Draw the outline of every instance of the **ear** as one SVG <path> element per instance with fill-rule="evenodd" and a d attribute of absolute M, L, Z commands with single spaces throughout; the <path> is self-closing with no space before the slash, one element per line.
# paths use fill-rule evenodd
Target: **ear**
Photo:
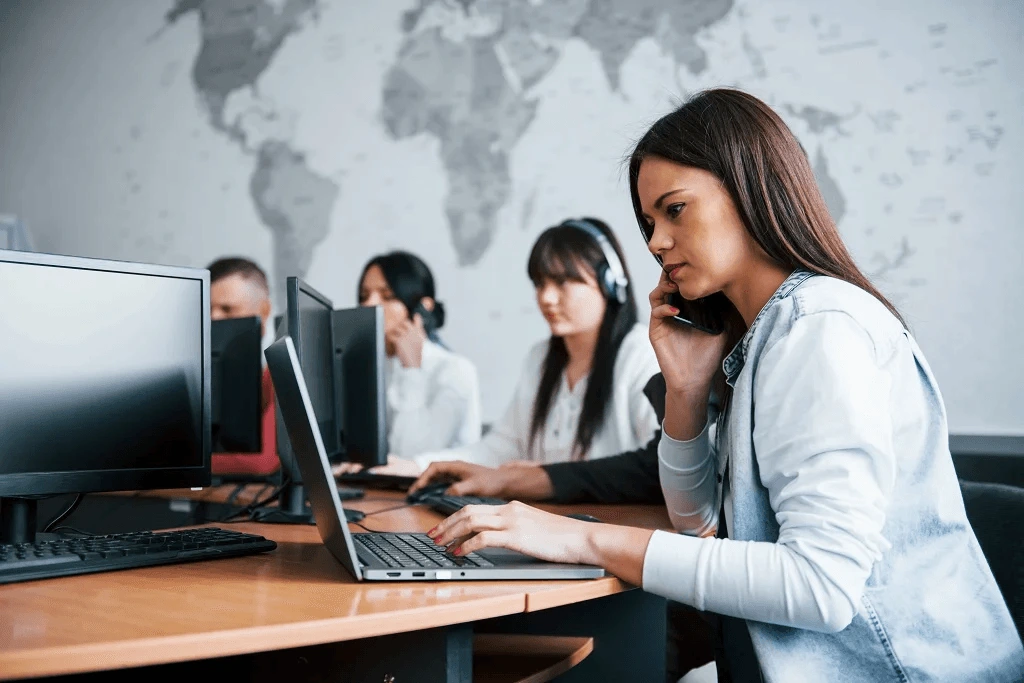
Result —
<path fill-rule="evenodd" d="M 266 298 L 261 301 L 258 310 L 260 319 L 261 317 L 262 324 L 265 328 L 270 318 L 272 312 L 270 298 Z"/>
<path fill-rule="evenodd" d="M 424 297 L 420 300 L 420 304 L 424 307 L 423 308 L 429 312 L 433 311 L 435 307 L 435 300 L 430 297 Z"/>

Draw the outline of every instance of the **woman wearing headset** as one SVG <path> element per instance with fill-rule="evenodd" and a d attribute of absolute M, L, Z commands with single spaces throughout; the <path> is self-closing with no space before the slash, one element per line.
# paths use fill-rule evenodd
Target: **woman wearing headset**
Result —
<path fill-rule="evenodd" d="M 388 473 L 417 472 L 433 461 L 462 460 L 494 466 L 522 460 L 538 464 L 603 457 L 642 447 L 658 428 L 655 412 L 642 392 L 646 383 L 659 369 L 644 326 L 637 323 L 637 309 L 621 251 L 608 225 L 597 219 L 568 220 L 543 232 L 534 245 L 526 268 L 536 290 L 537 304 L 550 329 L 551 338 L 534 346 L 528 354 L 513 397 L 503 416 L 480 442 L 466 447 L 418 454 L 410 463 L 390 459 Z"/>

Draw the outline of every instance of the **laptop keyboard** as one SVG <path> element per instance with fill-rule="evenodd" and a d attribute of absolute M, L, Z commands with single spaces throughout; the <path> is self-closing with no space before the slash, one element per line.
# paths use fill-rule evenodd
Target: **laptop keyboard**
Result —
<path fill-rule="evenodd" d="M 363 533 L 365 534 L 353 534 L 353 540 L 390 568 L 450 568 L 467 566 L 476 567 L 494 567 L 493 563 L 473 552 L 465 556 L 456 556 L 435 545 L 426 534 Z"/>

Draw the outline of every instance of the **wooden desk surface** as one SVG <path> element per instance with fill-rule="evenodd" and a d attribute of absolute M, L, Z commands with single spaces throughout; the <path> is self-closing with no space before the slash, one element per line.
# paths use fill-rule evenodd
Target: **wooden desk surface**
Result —
<path fill-rule="evenodd" d="M 262 555 L 62 578 L 0 586 L 0 680 L 84 672 L 201 659 L 311 645 L 431 628 L 559 606 L 616 593 L 631 588 L 614 577 L 583 581 L 408 582 L 404 583 L 356 582 L 324 548 L 315 527 L 241 523 L 228 526 L 278 541 L 276 551 Z M 670 528 L 665 509 L 652 506 L 542 506 L 559 512 L 582 511 L 606 521 L 655 528 Z M 427 531 L 441 516 L 419 506 L 368 516 L 362 524 L 376 531 Z M 366 499 L 350 505 L 369 513 L 403 503 L 402 495 L 368 491 Z M 224 500 L 224 490 L 160 492 L 155 495 Z"/>

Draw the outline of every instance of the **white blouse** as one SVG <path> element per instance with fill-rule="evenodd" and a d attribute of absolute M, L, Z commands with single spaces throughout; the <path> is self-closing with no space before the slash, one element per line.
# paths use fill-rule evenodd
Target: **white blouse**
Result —
<path fill-rule="evenodd" d="M 514 460 L 530 460 L 543 464 L 570 461 L 588 379 L 581 379 L 571 390 L 563 374 L 552 400 L 546 422 L 534 445 L 534 453 L 529 453 L 530 422 L 549 342 L 545 340 L 534 346 L 528 354 L 513 398 L 503 416 L 481 441 L 469 447 L 418 454 L 414 459 L 423 469 L 433 461 L 460 460 L 495 466 Z M 659 425 L 654 411 L 643 392 L 646 382 L 660 370 L 649 340 L 646 326 L 638 324 L 625 337 L 617 355 L 613 372 L 614 390 L 603 423 L 597 431 L 586 458 L 591 459 L 605 457 L 640 448 L 652 438 Z"/>
<path fill-rule="evenodd" d="M 478 377 L 475 366 L 468 360 L 428 340 L 424 343 L 420 368 L 405 368 L 397 358 L 391 358 L 385 368 L 387 395 L 388 445 L 390 454 L 406 458 L 431 450 L 460 447 L 479 441 L 481 434 L 481 418 Z"/>

